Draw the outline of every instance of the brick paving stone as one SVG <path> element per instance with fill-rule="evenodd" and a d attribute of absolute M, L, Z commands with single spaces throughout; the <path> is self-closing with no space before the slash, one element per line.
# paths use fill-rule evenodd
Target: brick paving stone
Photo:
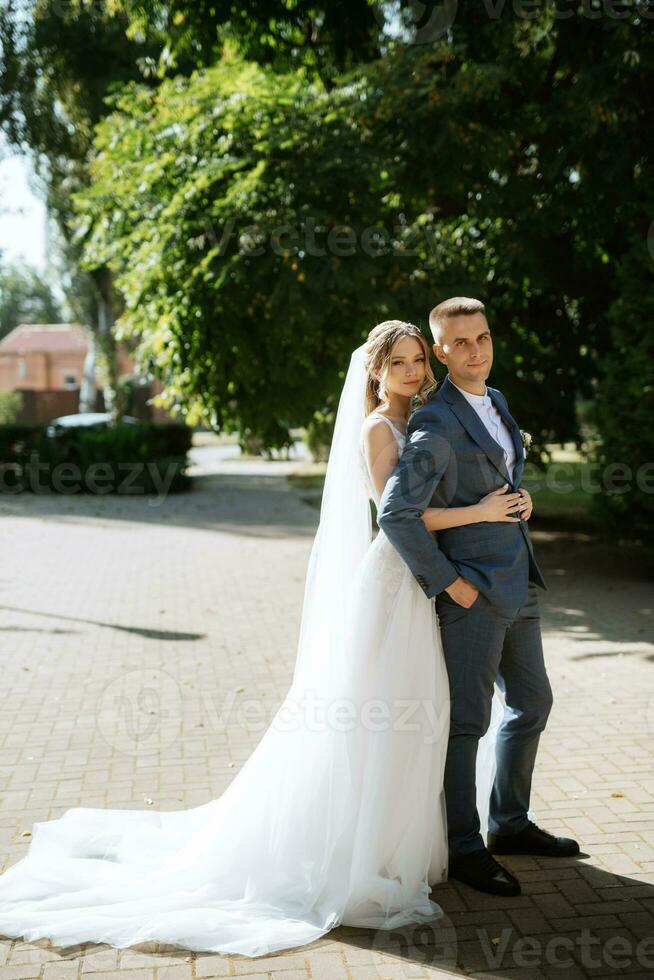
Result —
<path fill-rule="evenodd" d="M 205 955 L 199 955 L 195 961 L 195 976 L 199 978 L 202 977 L 221 977 L 233 975 L 229 958 L 225 958 L 209 954 Z"/>
<path fill-rule="evenodd" d="M 81 960 L 81 970 L 82 974 L 87 973 L 106 972 L 117 967 L 119 950 L 104 946 L 95 948 L 91 946 L 91 951 L 85 954 Z"/>
<path fill-rule="evenodd" d="M 193 973 L 191 964 L 178 964 L 174 965 L 163 965 L 155 969 L 155 976 L 156 980 L 193 980 Z"/>
<path fill-rule="evenodd" d="M 45 980 L 76 980 L 79 974 L 80 968 L 80 960 L 72 961 L 51 961 L 45 964 L 43 976 Z"/>
<path fill-rule="evenodd" d="M 12 966 L 7 965 L 0 968 L 0 980 L 30 980 L 30 978 L 37 978 L 43 976 L 43 967 L 37 964 L 24 964 Z"/>
<path fill-rule="evenodd" d="M 5 563 L 0 574 L 0 630 L 4 695 L 0 729 L 0 870 L 23 856 L 30 840 L 19 835 L 36 821 L 59 817 L 69 806 L 129 807 L 186 808 L 220 796 L 266 730 L 248 722 L 241 708 L 244 699 L 253 698 L 269 721 L 288 688 L 293 670 L 306 566 L 318 515 L 284 479 L 259 465 L 251 476 L 246 469 L 199 479 L 193 493 L 172 496 L 154 505 L 148 499 L 28 496 L 0 498 Z M 453 881 L 432 890 L 455 932 L 457 964 L 433 962 L 437 939 L 402 959 L 370 931 L 342 927 L 308 947 L 257 959 L 157 948 L 146 952 L 89 944 L 67 951 L 0 938 L 0 980 L 42 980 L 85 976 L 100 980 L 200 980 L 204 977 L 272 978 L 276 980 L 370 980 L 461 975 L 504 978 L 599 977 L 614 975 L 602 957 L 594 967 L 581 963 L 578 949 L 566 971 L 547 963 L 548 943 L 591 935 L 605 952 L 621 936 L 633 952 L 625 976 L 653 975 L 637 961 L 638 944 L 654 938 L 654 702 L 650 672 L 654 641 L 651 583 L 639 573 L 628 550 L 609 549 L 584 536 L 535 529 L 533 536 L 550 588 L 541 596 L 546 656 L 556 702 L 540 744 L 531 804 L 538 822 L 552 832 L 579 837 L 583 857 L 563 860 L 517 856 L 501 859 L 523 882 L 523 894 L 514 900 L 485 896 Z M 97 712 L 134 671 L 153 671 L 169 683 L 172 712 L 158 742 L 133 752 L 123 718 L 105 711 L 100 726 Z M 517 965 L 521 939 L 536 945 L 538 963 Z M 508 944 L 498 974 L 491 957 L 505 936 Z"/>

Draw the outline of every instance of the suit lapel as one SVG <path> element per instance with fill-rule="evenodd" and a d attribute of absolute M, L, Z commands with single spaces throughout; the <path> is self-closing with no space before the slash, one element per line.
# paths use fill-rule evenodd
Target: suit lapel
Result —
<path fill-rule="evenodd" d="M 524 468 L 524 449 L 519 428 L 515 420 L 492 389 L 488 388 L 489 396 L 506 424 L 510 432 L 516 456 L 516 462 L 514 470 L 514 481 L 510 479 L 502 447 L 491 437 L 476 411 L 452 383 L 448 375 L 442 385 L 441 391 L 462 424 L 474 440 L 486 453 L 500 473 L 516 487 L 520 485 Z"/>
<path fill-rule="evenodd" d="M 446 399 L 455 414 L 470 436 L 485 453 L 505 480 L 511 483 L 502 447 L 493 439 L 475 410 L 465 398 L 451 382 L 448 375 L 440 388 L 441 396 Z"/>
<path fill-rule="evenodd" d="M 492 401 L 507 425 L 511 435 L 516 455 L 516 463 L 514 469 L 514 478 L 513 482 L 514 486 L 518 487 L 521 481 L 524 467 L 525 457 L 520 430 L 516 422 L 509 412 L 491 389 L 488 390 Z"/>

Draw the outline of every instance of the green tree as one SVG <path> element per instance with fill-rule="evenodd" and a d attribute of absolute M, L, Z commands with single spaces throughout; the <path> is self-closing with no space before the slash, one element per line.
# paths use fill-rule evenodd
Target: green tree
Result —
<path fill-rule="evenodd" d="M 654 9 L 644 1 L 619 11 L 568 5 L 562 16 L 551 3 L 519 16 L 505 4 L 441 4 L 456 16 L 424 43 L 393 42 L 376 5 L 280 3 L 247 8 L 187 2 L 116 4 L 99 13 L 134 46 L 127 61 L 150 72 L 148 85 L 117 82 L 110 115 L 100 109 L 91 184 L 77 198 L 87 267 L 115 274 L 124 305 L 118 330 L 138 339 L 141 363 L 162 378 L 169 406 L 274 446 L 287 443 L 289 426 L 310 422 L 316 410 L 331 410 L 349 352 L 376 321 L 390 315 L 413 319 L 426 329 L 426 312 L 439 299 L 457 292 L 481 296 L 488 305 L 499 351 L 492 380 L 507 392 L 516 415 L 540 444 L 577 437 L 575 402 L 620 379 L 616 357 L 624 356 L 637 374 L 639 359 L 653 360 L 649 335 L 637 321 L 638 297 L 647 291 L 652 270 L 645 239 L 652 216 L 652 132 L 649 104 L 643 96 L 654 70 Z M 606 413 L 598 412 L 607 454 L 641 465 L 628 398 L 616 397 L 614 427 Z M 643 403 L 649 411 L 650 387 L 643 370 Z M 632 362 L 626 330 L 639 354 Z M 617 445 L 618 424 L 630 437 Z M 408 19 L 411 3 L 398 4 Z M 184 77 L 158 79 L 176 70 Z M 426 38 L 420 26 L 412 40 Z"/>
<path fill-rule="evenodd" d="M 457 292 L 486 298 L 499 346 L 495 379 L 509 394 L 515 410 L 538 442 L 576 437 L 575 398 L 591 391 L 597 360 L 607 345 L 605 314 L 617 291 L 596 240 L 589 244 L 588 227 L 615 237 L 606 220 L 600 228 L 591 203 L 599 184 L 588 160 L 598 124 L 594 115 L 584 130 L 579 120 L 592 92 L 592 78 L 578 77 L 579 94 L 566 87 L 573 49 L 564 26 L 545 25 L 546 46 L 513 19 L 490 25 L 478 16 L 463 16 L 452 41 L 429 46 L 400 46 L 347 77 L 328 94 L 294 75 L 281 76 L 232 58 L 186 81 L 172 79 L 155 92 L 133 88 L 116 100 L 116 111 L 99 129 L 94 188 L 81 202 L 90 264 L 108 262 L 117 275 L 127 304 L 120 328 L 140 338 L 142 357 L 166 383 L 169 402 L 219 425 L 242 428 L 276 444 L 292 424 L 305 423 L 333 394 L 349 351 L 377 319 L 398 314 L 425 325 L 427 311 L 439 297 Z M 336 240 L 341 225 L 354 232 L 353 248 L 341 248 Z M 274 247 L 275 229 L 290 228 L 289 248 Z M 624 85 L 639 81 L 635 63 L 628 64 Z M 318 245 L 311 244 L 312 226 L 322 229 Z M 254 236 L 238 236 L 246 225 L 257 226 Z M 369 229 L 380 224 L 379 243 Z"/>
<path fill-rule="evenodd" d="M 291 426 L 305 422 L 338 385 L 338 376 L 354 343 L 359 342 L 378 300 L 385 261 L 359 251 L 354 263 L 326 248 L 324 231 L 312 231 L 315 226 L 332 229 L 346 221 L 362 226 L 358 216 L 377 212 L 376 148 L 361 136 L 350 115 L 352 95 L 348 89 L 327 95 L 295 75 L 281 76 L 235 60 L 226 60 L 188 81 L 168 80 L 154 93 L 135 87 L 118 97 L 115 114 L 99 128 L 93 185 L 79 199 L 88 265 L 110 264 L 125 300 L 125 311 L 118 321 L 121 334 L 139 338 L 141 365 L 157 374 L 166 386 L 166 403 L 194 419 L 262 438 L 268 447 L 287 445 Z"/>
<path fill-rule="evenodd" d="M 97 333 L 103 373 L 108 380 L 104 399 L 117 415 L 121 410 L 116 387 L 116 353 L 112 329 L 113 311 L 121 300 L 112 296 L 108 270 L 80 274 L 79 257 L 83 243 L 75 239 L 72 227 L 72 195 L 88 183 L 88 165 L 93 153 L 93 128 L 106 112 L 105 97 L 114 89 L 131 80 L 142 79 L 139 60 L 155 54 L 151 45 L 127 38 L 128 18 L 110 12 L 107 5 L 93 3 L 78 11 L 71 3 L 53 3 L 43 0 L 26 3 L 15 0 L 0 0 L 0 126 L 9 142 L 21 150 L 28 150 L 44 188 L 47 210 L 58 228 L 65 293 L 76 318 L 89 324 Z M 92 364 L 89 374 L 96 375 Z"/>
<path fill-rule="evenodd" d="M 55 323 L 62 321 L 62 313 L 59 302 L 53 293 L 51 285 L 33 268 L 22 266 L 11 266 L 6 268 L 0 267 L 0 338 L 5 336 L 21 323 Z"/>
<path fill-rule="evenodd" d="M 654 274 L 654 252 L 646 249 L 642 238 L 634 237 L 631 250 L 623 257 L 618 269 L 620 288 L 618 296 L 607 313 L 610 326 L 611 355 L 603 358 L 597 393 L 595 411 L 602 439 L 597 455 L 601 467 L 604 509 L 612 533 L 618 537 L 635 538 L 646 544 L 650 557 L 654 560 L 652 537 L 654 530 L 654 430 L 652 424 L 654 413 L 654 346 L 650 317 L 654 316 L 654 294 L 651 287 Z"/>
<path fill-rule="evenodd" d="M 9 425 L 16 421 L 22 409 L 23 398 L 21 392 L 0 390 L 0 425 Z"/>
<path fill-rule="evenodd" d="M 218 62 L 230 48 L 236 48 L 244 58 L 283 73 L 297 70 L 307 77 L 320 79 L 329 89 L 340 74 L 361 62 L 379 56 L 379 42 L 382 32 L 379 14 L 368 0 L 336 0 L 320 3 L 304 0 L 260 0 L 255 4 L 245 5 L 235 1 L 217 3 L 212 0 L 143 0 L 138 4 L 123 0 L 114 0 L 109 9 L 127 23 L 128 37 L 135 39 L 146 39 L 157 47 L 158 57 L 150 62 L 150 69 L 160 74 L 189 74 L 197 68 L 210 66 Z M 75 0 L 73 7 L 79 11 L 90 8 L 88 0 Z"/>

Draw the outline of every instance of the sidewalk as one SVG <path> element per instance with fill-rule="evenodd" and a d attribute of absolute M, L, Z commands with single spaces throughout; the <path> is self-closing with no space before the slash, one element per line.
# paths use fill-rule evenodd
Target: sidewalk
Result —
<path fill-rule="evenodd" d="M 154 504 L 144 497 L 0 497 L 4 563 L 0 569 L 0 622 L 3 708 L 0 720 L 0 870 L 24 855 L 32 822 L 56 817 L 72 806 L 187 808 L 221 795 L 264 732 L 248 728 L 238 710 L 239 697 L 260 697 L 269 720 L 289 685 L 295 657 L 306 565 L 318 515 L 280 476 L 237 471 L 199 476 L 196 490 Z M 167 980 L 230 976 L 284 980 L 356 980 L 448 976 L 519 977 L 654 976 L 654 634 L 653 586 L 632 569 L 629 553 L 606 549 L 582 536 L 534 531 L 534 540 L 551 589 L 542 598 L 547 659 L 556 702 L 538 755 L 532 808 L 545 829 L 579 838 L 584 856 L 577 860 L 506 858 L 523 883 L 523 896 L 503 901 L 451 883 L 432 892 L 447 914 L 439 924 L 391 934 L 341 928 L 311 946 L 259 960 L 190 953 L 185 950 L 119 950 L 91 945 L 64 950 L 0 938 L 0 978 Z M 120 700 L 134 686 L 161 690 L 163 701 L 140 707 Z"/>

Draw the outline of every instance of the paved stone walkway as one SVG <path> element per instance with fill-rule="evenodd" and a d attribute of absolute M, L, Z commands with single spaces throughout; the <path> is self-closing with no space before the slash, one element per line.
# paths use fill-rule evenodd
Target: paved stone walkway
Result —
<path fill-rule="evenodd" d="M 237 473 L 199 477 L 195 491 L 166 499 L 20 496 L 0 498 L 0 627 L 3 700 L 0 721 L 0 870 L 24 855 L 32 822 L 57 817 L 71 806 L 186 808 L 215 797 L 224 790 L 263 734 L 261 725 L 248 728 L 239 708 L 241 698 L 260 698 L 269 719 L 289 686 L 295 654 L 305 569 L 318 514 L 282 477 Z M 506 858 L 523 883 L 523 896 L 508 900 L 487 897 L 454 883 L 433 890 L 446 915 L 439 924 L 392 934 L 342 928 L 309 947 L 263 959 L 230 958 L 159 947 L 120 951 L 92 944 L 64 950 L 0 938 L 0 978 L 167 980 L 230 976 L 284 980 L 358 980 L 456 975 L 510 978 L 654 975 L 654 778 L 653 589 L 625 550 L 601 546 L 582 535 L 562 535 L 542 530 L 533 533 L 551 588 L 543 599 L 547 657 L 556 701 L 539 755 L 532 808 L 546 829 L 579 837 L 584 855 L 578 860 Z M 133 690 L 147 693 L 154 685 L 162 699 L 134 701 Z"/>

